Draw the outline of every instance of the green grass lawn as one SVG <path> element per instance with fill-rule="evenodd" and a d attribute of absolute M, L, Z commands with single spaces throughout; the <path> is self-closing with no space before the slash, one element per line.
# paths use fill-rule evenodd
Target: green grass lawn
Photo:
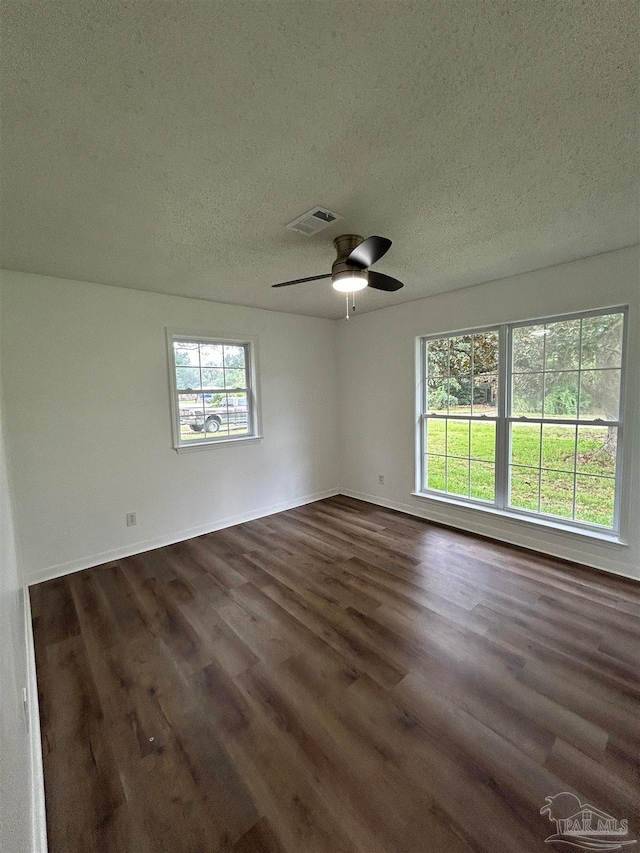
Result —
<path fill-rule="evenodd" d="M 577 448 L 575 427 L 560 425 L 514 424 L 512 434 L 510 480 L 510 505 L 515 508 L 522 508 L 611 527 L 613 523 L 615 474 L 615 453 L 603 448 L 608 435 L 605 427 L 578 427 Z M 494 422 L 448 421 L 435 419 L 427 421 L 427 488 L 488 501 L 495 500 L 495 426 Z M 573 508 L 575 486 L 575 516 Z"/>
<path fill-rule="evenodd" d="M 180 428 L 182 441 L 201 441 L 206 438 L 209 439 L 215 437 L 234 437 L 246 434 L 248 430 L 246 424 L 239 425 L 233 424 L 221 426 L 217 433 L 207 432 L 206 435 L 204 431 L 198 432 L 191 430 L 190 426 L 182 424 Z"/>

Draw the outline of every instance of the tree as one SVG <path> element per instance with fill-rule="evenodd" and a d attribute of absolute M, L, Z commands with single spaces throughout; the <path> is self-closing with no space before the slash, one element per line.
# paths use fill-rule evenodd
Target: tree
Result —
<path fill-rule="evenodd" d="M 198 347 L 198 343 L 192 343 L 180 342 L 180 349 L 174 346 L 174 359 L 176 367 L 181 369 L 176 372 L 178 389 L 196 389 L 200 387 L 200 369 L 192 364 L 188 350 L 197 351 Z"/>
<path fill-rule="evenodd" d="M 493 402 L 497 385 L 498 353 L 498 332 L 491 331 L 482 333 L 444 338 L 429 341 L 427 347 L 427 379 L 429 408 L 442 410 L 448 406 L 470 405 L 473 397 L 474 403 Z"/>
<path fill-rule="evenodd" d="M 178 390 L 185 392 L 205 390 L 211 392 L 206 401 L 219 406 L 222 402 L 224 394 L 212 391 L 235 388 L 244 389 L 246 385 L 245 349 L 242 345 L 190 342 L 177 342 L 174 346 L 174 357 Z"/>
<path fill-rule="evenodd" d="M 513 337 L 513 371 L 519 375 L 514 379 L 514 408 L 525 413 L 540 411 L 543 389 L 542 385 L 543 371 L 548 371 L 545 375 L 544 400 L 546 412 L 557 415 L 579 416 L 594 419 L 617 420 L 619 412 L 620 374 L 622 352 L 623 314 L 617 313 L 517 328 Z M 615 454 L 617 427 L 608 427 L 607 438 L 602 449 Z M 581 387 L 578 388 L 578 368 L 581 369 Z"/>

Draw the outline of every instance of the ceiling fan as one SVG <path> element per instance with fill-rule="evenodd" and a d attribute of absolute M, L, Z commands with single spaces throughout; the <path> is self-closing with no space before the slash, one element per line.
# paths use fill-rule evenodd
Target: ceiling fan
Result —
<path fill-rule="evenodd" d="M 383 257 L 392 245 L 392 240 L 378 236 L 371 236 L 365 239 L 358 235 L 347 234 L 336 237 L 333 242 L 338 255 L 332 265 L 332 272 L 275 284 L 271 287 L 282 287 L 331 277 L 333 289 L 347 295 L 347 305 L 349 295 L 368 287 L 387 292 L 396 291 L 403 287 L 403 283 L 394 278 L 379 272 L 370 270 L 370 267 Z"/>

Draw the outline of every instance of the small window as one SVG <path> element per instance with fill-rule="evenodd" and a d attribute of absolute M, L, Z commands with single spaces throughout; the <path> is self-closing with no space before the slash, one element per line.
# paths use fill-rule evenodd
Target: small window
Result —
<path fill-rule="evenodd" d="M 192 448 L 249 439 L 258 437 L 258 427 L 255 370 L 255 341 L 250 339 L 228 339 L 173 333 L 168 334 L 174 442 L 176 449 Z"/>

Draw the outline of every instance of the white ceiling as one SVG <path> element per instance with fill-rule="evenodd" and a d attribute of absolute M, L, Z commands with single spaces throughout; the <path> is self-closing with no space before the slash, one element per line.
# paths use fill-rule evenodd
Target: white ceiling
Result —
<path fill-rule="evenodd" d="M 406 282 L 396 295 L 364 291 L 358 309 L 364 311 L 625 246 L 638 241 L 638 9 L 634 0 L 492 0 L 428 0 L 168 2 L 38 2 L 2 3 L 3 171 L 2 266 L 18 270 L 324 317 L 342 317 L 345 301 L 324 281 L 271 291 L 273 282 L 329 271 L 334 255 L 331 239 L 338 233 L 382 234 L 394 240 L 394 246 L 377 268 Z M 344 220 L 316 237 L 303 237 L 282 226 L 317 203 L 343 214 Z"/>

